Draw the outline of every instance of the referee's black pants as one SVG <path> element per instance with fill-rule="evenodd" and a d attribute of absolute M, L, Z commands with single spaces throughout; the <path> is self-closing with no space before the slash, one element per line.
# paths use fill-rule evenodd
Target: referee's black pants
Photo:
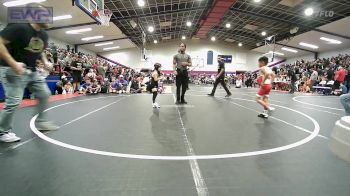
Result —
<path fill-rule="evenodd" d="M 228 95 L 232 95 L 231 94 L 228 88 L 227 87 L 223 77 L 219 77 L 221 78 L 217 78 L 215 81 L 214 86 L 212 90 L 211 94 L 214 95 L 217 87 L 220 82 L 221 84 L 225 90 Z"/>
<path fill-rule="evenodd" d="M 176 91 L 177 101 L 184 101 L 184 97 L 188 86 L 188 74 L 187 70 L 184 70 L 182 71 L 178 69 L 177 71 L 176 82 Z M 180 93 L 181 90 L 181 95 Z"/>

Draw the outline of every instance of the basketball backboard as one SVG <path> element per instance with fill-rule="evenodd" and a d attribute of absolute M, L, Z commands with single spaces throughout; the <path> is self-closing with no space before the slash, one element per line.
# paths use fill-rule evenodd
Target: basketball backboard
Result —
<path fill-rule="evenodd" d="M 92 12 L 95 10 L 99 10 L 104 9 L 104 0 L 74 0 L 75 5 L 78 7 L 93 19 L 94 19 L 96 22 L 101 23 L 101 21 L 99 17 L 97 17 L 93 16 Z"/>
<path fill-rule="evenodd" d="M 192 66 L 193 70 L 195 68 L 203 68 L 204 66 L 204 58 L 201 58 L 197 56 L 197 57 L 192 58 Z"/>

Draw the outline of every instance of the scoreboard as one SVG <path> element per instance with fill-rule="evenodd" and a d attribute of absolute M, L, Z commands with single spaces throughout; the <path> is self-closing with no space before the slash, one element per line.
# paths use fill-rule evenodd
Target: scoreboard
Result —
<path fill-rule="evenodd" d="M 218 55 L 218 57 L 221 57 L 224 61 L 226 63 L 232 63 L 232 55 Z"/>

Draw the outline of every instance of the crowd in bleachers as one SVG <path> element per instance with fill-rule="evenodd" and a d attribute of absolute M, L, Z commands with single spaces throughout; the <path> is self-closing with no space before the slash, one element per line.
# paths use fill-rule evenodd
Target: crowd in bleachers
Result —
<path fill-rule="evenodd" d="M 43 67 L 42 61 L 37 63 L 37 69 L 45 77 L 50 74 L 60 76 L 61 80 L 56 83 L 56 87 L 55 94 L 75 93 L 77 92 L 83 94 L 112 93 L 122 94 L 125 93 L 139 93 L 145 90 L 146 83 L 145 78 L 148 74 L 138 73 L 135 70 L 119 65 L 112 64 L 103 59 L 87 54 L 76 52 L 67 45 L 67 49 L 59 48 L 54 44 L 52 42 L 45 52 L 49 61 L 54 64 L 54 68 L 49 74 Z"/>
<path fill-rule="evenodd" d="M 147 74 L 119 65 L 112 64 L 103 59 L 87 54 L 76 52 L 68 46 L 66 49 L 60 48 L 51 43 L 48 49 L 46 49 L 46 53 L 48 60 L 54 64 L 54 70 L 49 74 L 43 67 L 42 62 L 38 62 L 38 70 L 45 77 L 50 74 L 53 75 L 58 75 L 62 78 L 56 85 L 56 94 L 73 93 L 78 92 L 84 94 L 111 93 L 123 94 L 124 93 L 140 93 L 146 91 Z M 276 75 L 274 82 L 274 89 L 285 90 L 292 93 L 297 92 L 309 93 L 318 92 L 332 94 L 343 94 L 349 92 L 350 82 L 350 56 L 340 54 L 336 57 L 319 59 L 312 61 L 299 60 L 291 64 L 286 64 L 272 68 Z M 226 74 L 225 80 L 228 84 L 232 84 L 238 87 L 257 87 L 256 79 L 258 73 L 254 72 L 247 72 L 244 74 Z M 190 83 L 197 84 L 212 84 L 215 80 L 215 75 L 211 74 L 190 74 Z M 175 80 L 175 76 L 171 74 L 166 75 L 164 83 L 172 84 Z"/>
<path fill-rule="evenodd" d="M 346 54 L 339 54 L 338 56 L 327 58 L 322 58 L 312 61 L 299 60 L 291 64 L 284 64 L 278 67 L 274 67 L 272 68 L 276 76 L 274 83 L 274 89 L 288 91 L 291 93 L 297 92 L 308 93 L 314 93 L 331 94 L 340 95 L 349 92 L 350 82 L 350 56 Z M 254 87 L 258 86 L 256 79 L 258 75 L 258 72 L 246 72 L 243 74 L 226 74 L 225 78 L 228 84 L 232 84 L 239 88 L 240 87 Z M 208 74 L 192 74 L 190 78 L 191 83 L 200 85 L 205 84 L 213 84 L 216 75 Z"/>
<path fill-rule="evenodd" d="M 320 92 L 320 93 L 339 94 L 347 93 L 349 88 L 350 80 L 350 55 L 345 55 L 340 54 L 335 57 L 319 59 L 312 61 L 299 60 L 292 64 L 288 64 L 282 65 L 278 68 L 273 68 L 276 74 L 275 85 L 283 90 L 288 90 L 292 93 L 296 91 L 305 93 Z M 277 85 L 282 84 L 284 85 Z"/>

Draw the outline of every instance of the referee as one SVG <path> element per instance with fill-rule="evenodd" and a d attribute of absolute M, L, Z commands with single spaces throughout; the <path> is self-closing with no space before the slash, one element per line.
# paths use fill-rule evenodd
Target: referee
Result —
<path fill-rule="evenodd" d="M 177 99 L 176 104 L 188 104 L 185 100 L 185 95 L 188 85 L 188 72 L 187 68 L 192 66 L 191 57 L 187 54 L 185 53 L 186 49 L 186 44 L 182 43 L 181 43 L 179 47 L 179 53 L 174 56 L 173 61 L 173 65 L 174 73 L 176 76 L 176 93 Z"/>
<path fill-rule="evenodd" d="M 207 95 L 212 96 L 214 96 L 216 89 L 218 84 L 221 83 L 221 84 L 225 90 L 227 94 L 225 97 L 229 97 L 231 96 L 231 92 L 228 89 L 225 82 L 225 65 L 223 60 L 219 55 L 217 59 L 219 65 L 218 66 L 218 74 L 215 81 L 214 86 L 211 93 Z"/>

